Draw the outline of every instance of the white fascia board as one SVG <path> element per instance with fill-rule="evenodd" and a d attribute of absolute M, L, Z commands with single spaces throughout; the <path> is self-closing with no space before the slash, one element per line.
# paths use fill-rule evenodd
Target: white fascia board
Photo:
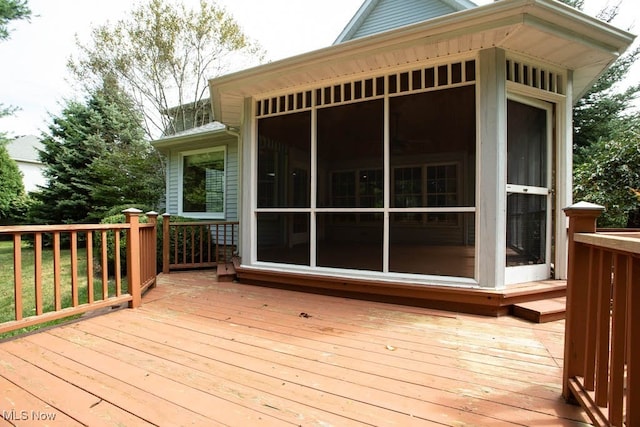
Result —
<path fill-rule="evenodd" d="M 544 22 L 548 28 L 553 28 L 557 35 L 577 40 L 584 37 L 592 48 L 604 51 L 612 57 L 612 61 L 631 45 L 636 36 L 553 0 L 503 0 L 486 5 L 458 12 L 390 31 L 348 41 L 343 43 L 219 77 L 209 80 L 214 107 L 214 115 L 220 120 L 222 109 L 220 98 L 221 93 L 232 94 L 243 97 L 255 95 L 251 86 L 259 83 L 263 87 L 268 86 L 268 81 L 290 73 L 321 67 L 326 67 L 328 63 L 347 61 L 355 56 L 363 56 L 383 49 L 388 49 L 426 39 L 433 39 L 473 33 L 511 23 L 521 22 L 523 25 Z M 604 64 L 602 70 L 607 69 Z"/>
<path fill-rule="evenodd" d="M 170 148 L 174 146 L 195 141 L 213 137 L 229 137 L 234 136 L 228 129 L 226 126 L 219 129 L 210 130 L 205 132 L 182 134 L 151 141 L 152 146 L 159 150 Z"/>

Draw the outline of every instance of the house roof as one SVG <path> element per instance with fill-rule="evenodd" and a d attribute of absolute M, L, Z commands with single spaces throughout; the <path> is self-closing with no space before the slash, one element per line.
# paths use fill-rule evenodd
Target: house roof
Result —
<path fill-rule="evenodd" d="M 10 157 L 16 161 L 41 164 L 38 150 L 42 150 L 44 148 L 39 138 L 33 135 L 25 135 L 17 138 L 9 142 L 6 147 Z"/>
<path fill-rule="evenodd" d="M 467 0 L 365 0 L 361 6 L 333 43 L 336 44 L 400 27 L 478 6 Z"/>
<path fill-rule="evenodd" d="M 160 149 L 182 142 L 190 142 L 196 139 L 200 139 L 204 137 L 209 137 L 217 135 L 227 135 L 228 129 L 226 125 L 217 121 L 214 121 L 201 126 L 193 128 L 171 135 L 165 136 L 151 142 L 151 143 L 155 148 Z"/>
<path fill-rule="evenodd" d="M 307 53 L 209 80 L 215 118 L 230 126 L 240 126 L 245 97 L 268 96 L 292 89 L 311 88 L 325 82 L 351 78 L 355 75 L 369 74 L 430 59 L 495 47 L 501 48 L 566 69 L 573 70 L 573 102 L 579 99 L 608 67 L 635 40 L 633 35 L 553 0 L 504 0 L 447 15 L 397 29 L 356 39 Z"/>

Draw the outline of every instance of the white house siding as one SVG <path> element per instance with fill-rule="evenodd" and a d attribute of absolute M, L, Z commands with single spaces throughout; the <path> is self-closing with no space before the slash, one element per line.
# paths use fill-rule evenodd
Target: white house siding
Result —
<path fill-rule="evenodd" d="M 215 139 L 210 137 L 196 143 L 184 144 L 170 150 L 167 157 L 167 212 L 173 215 L 178 214 L 180 176 L 181 166 L 181 153 L 188 151 L 215 147 L 218 146 L 226 146 L 225 181 L 226 186 L 225 191 L 225 221 L 234 221 L 238 220 L 238 149 L 237 138 L 230 136 L 219 137 L 215 137 Z"/>
<path fill-rule="evenodd" d="M 408 25 L 455 12 L 456 10 L 450 6 L 438 1 L 410 0 L 380 0 L 359 27 L 349 39 L 354 39 L 374 34 Z"/>
<path fill-rule="evenodd" d="M 47 182 L 43 174 L 44 166 L 40 163 L 36 163 L 28 162 L 17 160 L 16 162 L 20 171 L 22 172 L 25 191 L 28 192 L 38 191 L 40 186 L 45 186 Z"/>

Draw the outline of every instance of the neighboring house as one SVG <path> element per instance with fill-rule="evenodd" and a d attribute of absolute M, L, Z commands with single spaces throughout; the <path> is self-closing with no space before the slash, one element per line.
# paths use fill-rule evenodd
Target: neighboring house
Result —
<path fill-rule="evenodd" d="M 165 111 L 165 116 L 170 119 L 170 124 L 164 132 L 164 136 L 168 136 L 176 134 L 198 127 L 206 125 L 213 121 L 212 116 L 212 112 L 210 99 L 206 98 L 193 103 L 185 104 L 170 108 Z"/>
<path fill-rule="evenodd" d="M 39 150 L 43 149 L 43 145 L 37 136 L 30 135 L 19 137 L 9 142 L 6 148 L 10 157 L 16 161 L 19 169 L 23 175 L 23 182 L 26 192 L 39 191 L 38 186 L 46 186 L 46 180 L 43 174 L 44 166 L 39 159 Z"/>
<path fill-rule="evenodd" d="M 255 281 L 307 285 L 332 279 L 334 289 L 407 296 L 433 285 L 501 290 L 514 283 L 566 277 L 566 222 L 562 209 L 571 204 L 572 106 L 631 43 L 634 36 L 553 0 L 505 0 L 478 7 L 465 0 L 367 0 L 332 46 L 210 80 L 211 98 L 215 124 L 155 141 L 154 145 L 168 155 L 167 194 L 170 213 L 203 218 L 241 221 L 241 269 Z"/>

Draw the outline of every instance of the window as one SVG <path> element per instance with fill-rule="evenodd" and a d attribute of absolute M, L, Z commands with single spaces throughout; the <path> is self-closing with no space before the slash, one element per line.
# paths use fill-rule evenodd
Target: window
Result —
<path fill-rule="evenodd" d="M 180 214 L 193 217 L 219 219 L 224 218 L 225 164 L 226 151 L 224 147 L 219 147 L 214 149 L 200 150 L 182 153 L 182 161 L 180 194 Z"/>
<path fill-rule="evenodd" d="M 427 166 L 426 169 L 427 180 L 426 184 L 426 198 L 428 207 L 452 207 L 458 205 L 457 164 L 441 165 Z M 432 224 L 447 225 L 457 225 L 458 215 L 451 213 L 432 213 L 427 215 L 427 222 Z"/>
<path fill-rule="evenodd" d="M 430 208 L 453 207 L 459 206 L 458 164 L 454 163 L 444 164 L 404 167 L 395 167 L 393 176 L 394 206 L 400 208 L 426 207 Z M 425 219 L 429 224 L 440 225 L 458 225 L 458 216 L 454 213 L 428 213 L 425 218 L 421 213 L 399 213 L 395 215 L 395 221 L 410 223 L 420 223 Z"/>

